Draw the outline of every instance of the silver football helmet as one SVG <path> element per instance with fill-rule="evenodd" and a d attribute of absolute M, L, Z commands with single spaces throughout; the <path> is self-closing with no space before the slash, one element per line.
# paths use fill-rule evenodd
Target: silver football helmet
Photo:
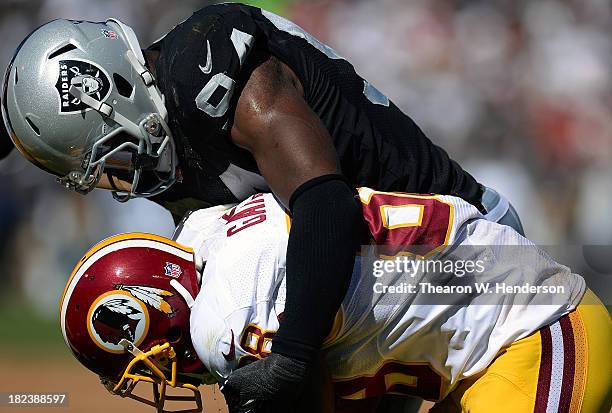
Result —
<path fill-rule="evenodd" d="M 32 163 L 57 176 L 62 185 L 84 194 L 92 190 L 104 175 L 108 177 L 118 201 L 126 201 L 133 197 L 149 197 L 164 191 L 175 181 L 177 159 L 163 98 L 156 86 L 154 78 L 145 65 L 145 60 L 134 31 L 116 19 L 110 19 L 105 22 L 94 22 L 63 20 L 51 21 L 36 30 L 22 42 L 6 71 L 2 99 L 2 111 L 4 122 L 16 147 Z M 116 179 L 132 184 L 129 190 L 120 190 L 114 183 Z"/>

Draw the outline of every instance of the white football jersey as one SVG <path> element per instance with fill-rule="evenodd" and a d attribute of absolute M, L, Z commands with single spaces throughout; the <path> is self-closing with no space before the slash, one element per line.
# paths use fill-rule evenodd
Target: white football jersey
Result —
<path fill-rule="evenodd" d="M 445 397 L 457 382 L 486 368 L 502 348 L 552 322 L 575 308 L 586 289 L 583 278 L 556 262 L 511 228 L 485 220 L 476 208 L 461 199 L 449 196 L 384 193 L 361 187 L 360 192 L 364 217 L 369 226 L 374 247 L 366 248 L 357 256 L 350 286 L 323 350 L 337 395 L 344 398 L 356 399 L 388 393 L 415 396 L 435 401 Z M 190 322 L 192 340 L 198 355 L 210 372 L 219 379 L 227 377 L 233 370 L 268 354 L 284 308 L 286 252 L 291 220 L 272 194 L 256 194 L 233 208 L 218 207 L 194 212 L 186 220 L 176 237 L 178 242 L 191 247 L 205 263 L 201 291 L 195 301 Z M 438 262 L 445 269 L 425 267 L 424 262 Z M 527 291 L 505 290 L 519 285 Z M 467 271 L 467 261 L 474 262 L 472 271 Z"/>

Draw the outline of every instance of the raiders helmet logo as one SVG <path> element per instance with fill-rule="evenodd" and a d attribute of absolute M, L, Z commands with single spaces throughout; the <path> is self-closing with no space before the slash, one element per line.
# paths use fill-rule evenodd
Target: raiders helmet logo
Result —
<path fill-rule="evenodd" d="M 125 291 L 115 290 L 102 295 L 95 300 L 88 312 L 88 331 L 91 338 L 101 349 L 113 353 L 125 353 L 124 347 L 119 344 L 123 338 L 138 346 L 145 339 L 149 325 L 149 316 L 145 304 L 135 298 Z"/>
<path fill-rule="evenodd" d="M 72 84 L 88 95 L 99 101 L 105 100 L 111 92 L 111 82 L 109 77 L 104 70 L 89 62 L 77 60 L 63 60 L 59 62 L 59 77 L 55 86 L 60 96 L 60 113 L 72 113 L 90 109 L 87 105 L 83 104 L 80 100 L 69 93 L 69 90 Z"/>
<path fill-rule="evenodd" d="M 93 77 L 89 75 L 86 75 L 81 78 L 81 87 L 84 92 L 89 95 L 96 95 L 97 98 L 100 99 L 100 90 L 102 87 L 102 80 L 97 77 Z"/>

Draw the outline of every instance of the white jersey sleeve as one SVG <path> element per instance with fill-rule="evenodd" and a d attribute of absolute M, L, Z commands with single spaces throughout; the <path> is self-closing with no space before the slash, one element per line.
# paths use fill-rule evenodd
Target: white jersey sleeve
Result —
<path fill-rule="evenodd" d="M 234 369 L 270 352 L 272 334 L 278 329 L 278 318 L 284 308 L 285 254 L 288 236 L 289 221 L 285 212 L 272 195 L 257 194 L 231 209 L 203 210 L 193 213 L 185 222 L 176 242 L 191 246 L 204 262 L 201 291 L 196 298 L 190 321 L 192 340 L 197 353 L 212 374 L 218 378 L 225 377 Z"/>

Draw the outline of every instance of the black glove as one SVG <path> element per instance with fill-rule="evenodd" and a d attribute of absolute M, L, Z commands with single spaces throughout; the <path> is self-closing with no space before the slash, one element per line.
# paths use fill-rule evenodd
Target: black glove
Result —
<path fill-rule="evenodd" d="M 229 413 L 272 413 L 266 403 L 270 403 L 265 401 L 257 401 L 253 400 L 249 402 L 244 403 L 240 403 L 239 396 L 230 394 L 226 391 L 224 386 L 222 385 L 221 390 L 224 394 Z"/>
<path fill-rule="evenodd" d="M 289 404 L 297 399 L 301 393 L 305 380 L 311 367 L 306 362 L 284 356 L 273 352 L 267 357 L 252 363 L 235 371 L 230 375 L 221 388 L 231 413 L 255 413 L 270 412 L 274 410 L 273 406 Z"/>

